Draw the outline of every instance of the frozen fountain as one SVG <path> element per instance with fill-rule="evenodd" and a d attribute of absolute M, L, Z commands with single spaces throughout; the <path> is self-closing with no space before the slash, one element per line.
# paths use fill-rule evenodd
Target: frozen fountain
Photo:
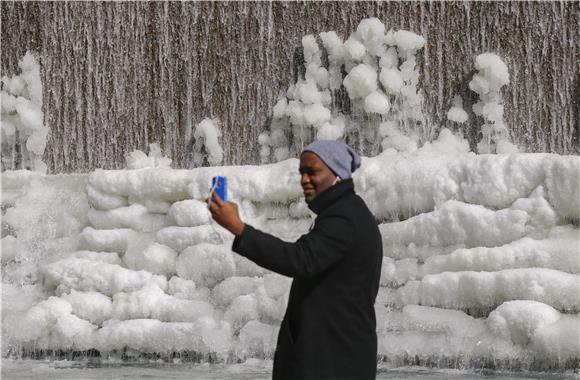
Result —
<path fill-rule="evenodd" d="M 233 106 L 226 118 L 191 121 L 179 130 L 186 138 L 195 169 L 184 169 L 186 156 L 170 131 L 172 110 L 157 115 L 165 127 L 160 146 L 152 143 L 147 154 L 137 149 L 126 155 L 124 170 L 97 169 L 85 174 L 48 174 L 25 170 L 7 170 L 2 173 L 2 354 L 4 358 L 50 358 L 107 362 L 143 360 L 232 363 L 272 358 L 279 323 L 285 310 L 290 279 L 265 270 L 230 251 L 233 236 L 211 221 L 205 204 L 212 176 L 227 175 L 232 199 L 239 204 L 244 221 L 289 241 L 306 232 L 313 218 L 301 197 L 296 155 L 311 139 L 345 139 L 365 153 L 361 169 L 354 174 L 355 187 L 377 218 L 383 238 L 384 257 L 380 290 L 376 303 L 379 361 L 390 367 L 413 365 L 443 368 L 547 371 L 555 373 L 578 371 L 580 360 L 580 207 L 579 156 L 520 152 L 545 144 L 539 151 L 574 152 L 574 131 L 564 122 L 553 147 L 540 137 L 528 146 L 514 125 L 514 72 L 518 72 L 503 55 L 482 51 L 469 57 L 471 74 L 461 89 L 450 93 L 448 104 L 425 95 L 431 77 L 423 77 L 429 39 L 405 29 L 392 29 L 377 18 L 362 19 L 344 39 L 336 32 L 303 33 L 295 80 L 289 81 L 277 97 L 272 88 L 259 90 L 272 95 L 252 112 L 269 107 L 250 131 L 231 132 L 237 116 Z M 78 103 L 88 139 L 99 148 L 90 152 L 77 140 L 77 154 L 87 158 L 78 171 L 99 167 L 118 168 L 120 164 L 88 129 L 110 117 L 83 100 Z M 4 108 L 4 100 L 29 95 L 24 85 L 18 94 L 4 84 L 2 126 L 7 114 L 26 130 L 26 112 Z M 233 152 L 249 143 L 237 134 L 254 137 L 251 150 L 261 165 L 219 166 L 222 162 L 245 162 L 251 155 Z M 49 170 L 66 172 L 77 159 L 60 158 L 48 141 Z M 51 96 L 43 105 L 51 131 L 62 129 L 49 109 L 69 100 Z M 237 5 L 233 8 L 278 17 L 279 5 Z M 113 16 L 101 5 L 81 6 L 79 12 L 98 12 L 97 29 Z M 114 7 L 142 28 L 141 11 L 120 4 Z M 61 5 L 37 9 L 40 18 L 63 11 Z M 164 5 L 156 16 L 168 21 L 176 5 Z M 444 5 L 417 5 L 423 17 L 430 10 L 443 11 Z M 132 130 L 136 145 L 155 140 Z M 548 6 L 555 14 L 569 14 L 566 5 Z M 4 11 L 25 12 L 23 5 L 2 5 Z M 174 74 L 161 63 L 160 76 Z M 198 17 L 182 4 L 186 12 L 179 17 Z M 273 26 L 267 23 L 259 30 L 273 32 Z M 107 91 L 106 86 L 90 88 L 91 92 Z M 35 157 L 24 154 L 23 167 Z M 37 115 L 42 102 L 31 103 Z M 145 120 L 136 113 L 131 123 Z M 427 111 L 439 103 L 436 114 Z M 12 75 L 6 82 L 21 82 Z M 163 87 L 165 96 L 175 90 Z M 192 105 L 191 94 L 183 102 Z"/>

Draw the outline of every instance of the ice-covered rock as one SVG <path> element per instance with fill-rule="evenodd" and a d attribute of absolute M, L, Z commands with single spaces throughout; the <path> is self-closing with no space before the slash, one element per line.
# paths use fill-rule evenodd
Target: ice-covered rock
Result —
<path fill-rule="evenodd" d="M 152 274 L 146 271 L 134 271 L 112 264 L 77 258 L 68 258 L 48 265 L 44 268 L 45 280 L 45 285 L 50 289 L 56 289 L 61 293 L 67 293 L 71 290 L 84 291 L 97 291 L 108 295 L 112 295 L 124 291 L 130 291 L 140 289 L 149 284 L 155 284 L 164 289 L 167 287 L 167 281 L 165 277 Z"/>
<path fill-rule="evenodd" d="M 177 257 L 176 267 L 177 273 L 180 277 L 194 281 L 197 284 L 212 287 L 225 279 L 234 275 L 236 270 L 232 252 L 228 246 L 203 243 L 186 249 Z"/>

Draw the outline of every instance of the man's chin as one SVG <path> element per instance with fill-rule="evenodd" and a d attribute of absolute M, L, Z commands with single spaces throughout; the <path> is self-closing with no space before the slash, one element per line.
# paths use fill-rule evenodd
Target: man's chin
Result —
<path fill-rule="evenodd" d="M 307 204 L 311 203 L 314 198 L 314 196 L 306 196 L 305 194 L 305 203 Z"/>

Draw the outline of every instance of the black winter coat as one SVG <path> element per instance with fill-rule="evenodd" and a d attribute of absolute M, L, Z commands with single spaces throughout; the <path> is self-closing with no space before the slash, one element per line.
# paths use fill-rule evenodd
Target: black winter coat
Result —
<path fill-rule="evenodd" d="M 374 305 L 379 285 L 382 260 L 382 242 L 376 221 L 364 202 L 355 192 L 352 180 L 345 180 L 319 194 L 308 206 L 317 214 L 313 228 L 294 243 L 289 243 L 246 225 L 243 233 L 234 240 L 233 250 L 269 270 L 294 278 L 290 292 L 287 310 L 280 327 L 274 360 L 273 379 L 372 379 L 376 378 L 377 348 L 376 323 Z"/>

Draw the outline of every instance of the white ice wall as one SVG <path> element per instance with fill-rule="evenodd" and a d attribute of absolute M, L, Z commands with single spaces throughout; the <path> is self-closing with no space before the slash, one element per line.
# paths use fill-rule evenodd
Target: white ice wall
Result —
<path fill-rule="evenodd" d="M 128 347 L 142 352 L 191 350 L 226 354 L 232 351 L 240 357 L 272 355 L 291 280 L 267 271 L 231 252 L 232 235 L 212 222 L 204 203 L 213 175 L 227 175 L 230 197 L 239 204 L 244 221 L 290 241 L 305 233 L 313 220 L 301 197 L 296 158 L 275 164 L 258 166 L 198 168 L 190 171 L 155 168 L 112 171 L 98 170 L 72 184 L 71 177 L 2 173 L 2 185 L 12 204 L 3 220 L 13 228 L 3 240 L 3 305 L 20 305 L 3 311 L 4 354 L 16 342 L 35 348 L 95 349 L 107 351 Z M 354 177 L 356 189 L 378 218 L 383 237 L 384 259 L 381 286 L 376 304 L 379 353 L 394 362 L 417 356 L 425 360 L 520 359 L 525 362 L 535 358 L 558 364 L 580 356 L 579 330 L 580 322 L 580 234 L 577 226 L 569 223 L 580 219 L 579 157 L 542 154 L 482 155 L 437 151 L 436 143 L 409 155 L 389 151 L 365 160 Z M 38 231 L 35 238 L 45 246 L 52 241 L 52 250 L 17 249 L 27 231 L 57 214 L 62 222 L 75 219 L 59 234 Z M 64 199 L 84 199 L 85 207 L 71 208 Z M 52 197 L 42 198 L 38 189 L 54 189 Z M 24 217 L 35 201 L 37 213 Z M 22 275 L 4 276 L 8 267 Z M 29 273 L 38 273 L 37 278 L 27 279 Z"/>

